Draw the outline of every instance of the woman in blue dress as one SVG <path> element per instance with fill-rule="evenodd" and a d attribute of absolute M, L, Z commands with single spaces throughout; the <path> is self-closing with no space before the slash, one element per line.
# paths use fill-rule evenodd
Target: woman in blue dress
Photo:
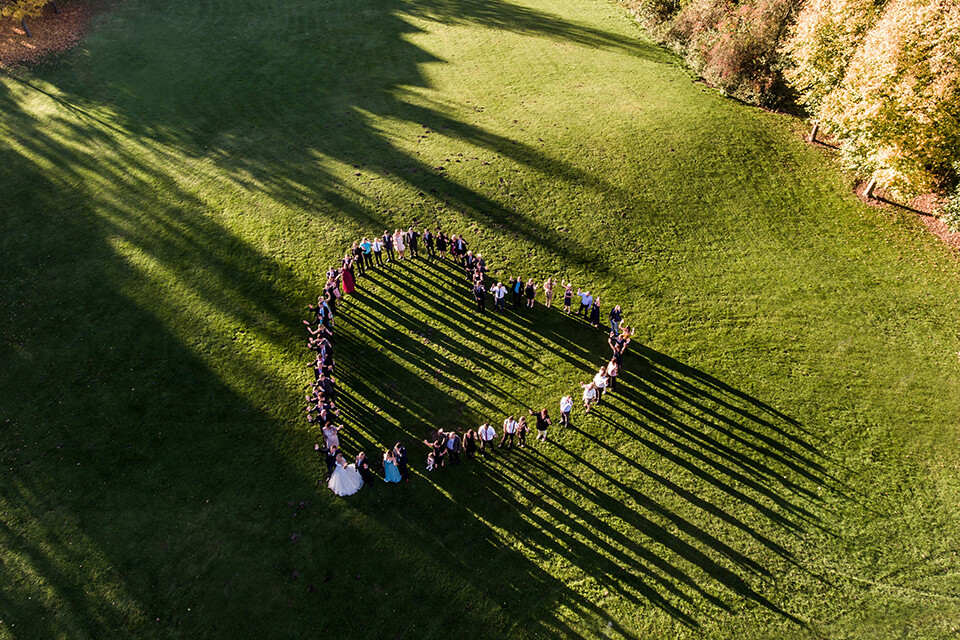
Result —
<path fill-rule="evenodd" d="M 401 476 L 396 463 L 396 459 L 392 452 L 388 450 L 385 452 L 383 460 L 384 464 L 384 469 L 385 481 L 389 483 L 399 483 L 401 480 Z"/>

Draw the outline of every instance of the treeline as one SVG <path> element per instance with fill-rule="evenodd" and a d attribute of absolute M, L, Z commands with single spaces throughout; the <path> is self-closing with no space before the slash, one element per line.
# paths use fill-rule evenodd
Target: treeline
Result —
<path fill-rule="evenodd" d="M 677 50 L 706 81 L 734 97 L 765 107 L 800 106 L 840 143 L 841 153 L 849 167 L 900 197 L 956 186 L 960 165 L 960 0 L 624 0 L 659 41 Z"/>

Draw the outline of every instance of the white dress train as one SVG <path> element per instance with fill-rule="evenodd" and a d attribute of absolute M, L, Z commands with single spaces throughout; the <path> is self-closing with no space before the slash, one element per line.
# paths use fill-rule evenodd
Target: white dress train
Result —
<path fill-rule="evenodd" d="M 359 491 L 363 484 L 363 480 L 360 474 L 356 469 L 354 463 L 344 467 L 337 464 L 328 482 L 328 486 L 333 492 L 339 496 L 346 496 L 354 494 Z"/>

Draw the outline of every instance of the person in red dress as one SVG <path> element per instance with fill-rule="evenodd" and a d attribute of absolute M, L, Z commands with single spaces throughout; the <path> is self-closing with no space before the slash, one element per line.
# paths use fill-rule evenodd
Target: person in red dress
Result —
<path fill-rule="evenodd" d="M 353 257 L 348 257 L 344 259 L 344 265 L 341 271 L 342 285 L 344 295 L 352 294 L 355 290 L 355 281 L 353 267 Z"/>

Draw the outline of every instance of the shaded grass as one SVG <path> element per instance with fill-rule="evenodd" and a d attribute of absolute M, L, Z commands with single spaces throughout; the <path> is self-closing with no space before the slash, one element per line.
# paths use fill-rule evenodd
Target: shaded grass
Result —
<path fill-rule="evenodd" d="M 602 3 L 560 2 L 195 3 L 179 7 L 139 0 L 103 14 L 82 48 L 53 63 L 0 81 L 0 191 L 6 195 L 0 230 L 1 369 L 0 634 L 11 637 L 295 636 L 355 630 L 371 637 L 507 636 L 512 637 L 949 637 L 957 619 L 957 406 L 956 261 L 910 218 L 863 209 L 826 159 L 801 143 L 793 121 L 728 103 L 691 81 L 674 60 L 641 37 L 618 9 Z M 318 465 L 298 401 L 309 379 L 300 318 L 326 268 L 349 239 L 413 220 L 465 233 L 500 275 L 566 276 L 623 305 L 640 330 L 617 396 L 550 443 L 339 500 L 315 486 Z M 378 271 L 344 307 L 337 336 L 348 451 L 373 450 L 403 438 L 419 468 L 427 451 L 412 444 L 437 425 L 468 428 L 528 407 L 553 406 L 607 355 L 603 335 L 553 309 L 480 320 L 471 313 L 458 272 L 417 260 Z"/>

